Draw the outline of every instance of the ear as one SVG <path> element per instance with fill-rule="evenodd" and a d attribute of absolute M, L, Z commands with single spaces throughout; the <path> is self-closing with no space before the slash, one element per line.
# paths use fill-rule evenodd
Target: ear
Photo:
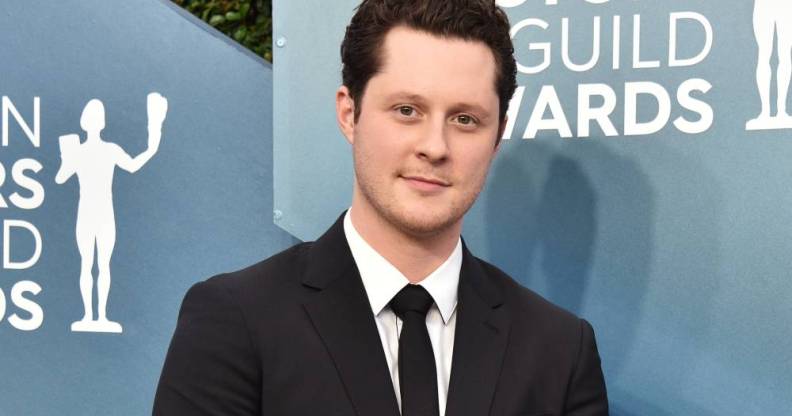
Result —
<path fill-rule="evenodd" d="M 341 131 L 344 135 L 350 144 L 354 144 L 355 110 L 355 104 L 347 87 L 342 85 L 336 92 L 336 114 L 337 122 Z"/>

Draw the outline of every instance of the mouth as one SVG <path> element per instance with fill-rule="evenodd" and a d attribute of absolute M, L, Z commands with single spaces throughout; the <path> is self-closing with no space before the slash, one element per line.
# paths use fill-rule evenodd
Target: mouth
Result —
<path fill-rule="evenodd" d="M 408 184 L 417 189 L 426 192 L 437 191 L 452 186 L 449 182 L 438 178 L 416 175 L 400 175 L 402 179 L 406 180 Z"/>

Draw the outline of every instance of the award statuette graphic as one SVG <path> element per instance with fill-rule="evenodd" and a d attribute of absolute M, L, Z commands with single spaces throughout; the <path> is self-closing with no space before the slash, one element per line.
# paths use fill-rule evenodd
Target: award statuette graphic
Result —
<path fill-rule="evenodd" d="M 764 130 L 792 128 L 792 117 L 788 114 L 786 106 L 790 81 L 792 77 L 792 5 L 789 0 L 755 0 L 753 19 L 754 33 L 758 48 L 758 55 L 756 71 L 756 82 L 761 101 L 761 111 L 758 117 L 750 120 L 746 123 L 746 130 Z M 773 50 L 777 44 L 778 66 L 776 70 L 776 115 L 772 117 L 770 105 L 772 72 L 771 61 Z"/>
<path fill-rule="evenodd" d="M 62 184 L 76 173 L 79 184 L 79 199 L 76 223 L 76 240 L 81 260 L 79 284 L 84 310 L 84 318 L 71 324 L 71 330 L 77 332 L 93 332 L 122 333 L 121 323 L 107 320 L 107 303 L 111 281 L 110 262 L 115 243 L 116 233 L 112 194 L 113 176 L 116 165 L 129 173 L 135 173 L 157 152 L 161 137 L 161 128 L 167 113 L 168 103 L 166 98 L 155 92 L 147 95 L 148 135 L 148 148 L 133 158 L 115 143 L 104 141 L 100 135 L 105 126 L 105 111 L 103 103 L 97 99 L 90 100 L 83 110 L 79 124 L 88 136 L 81 144 L 79 134 L 64 135 L 59 138 L 61 165 L 55 177 L 56 183 Z M 98 274 L 96 281 L 97 293 L 97 317 L 94 321 L 93 306 L 93 279 L 92 272 L 95 251 L 97 256 Z"/>

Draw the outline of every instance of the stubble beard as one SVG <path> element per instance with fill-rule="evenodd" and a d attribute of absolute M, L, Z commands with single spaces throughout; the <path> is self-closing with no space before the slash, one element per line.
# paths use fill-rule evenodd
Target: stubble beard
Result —
<path fill-rule="evenodd" d="M 365 176 L 362 172 L 358 172 L 356 181 L 361 195 L 365 200 L 379 216 L 396 229 L 412 238 L 421 239 L 429 238 L 443 233 L 456 225 L 472 205 L 481 190 L 481 186 L 462 198 L 451 202 L 446 206 L 409 207 L 402 203 L 394 193 L 383 192 L 383 190 L 392 189 L 392 186 L 379 185 Z M 394 176 L 391 180 L 400 181 L 398 177 Z"/>

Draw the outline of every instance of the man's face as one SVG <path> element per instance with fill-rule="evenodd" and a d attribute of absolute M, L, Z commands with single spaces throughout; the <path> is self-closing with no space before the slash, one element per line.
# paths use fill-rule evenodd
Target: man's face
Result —
<path fill-rule="evenodd" d="M 404 27 L 396 27 L 387 34 L 383 42 L 381 70 L 370 79 L 364 93 L 358 120 L 352 123 L 349 113 L 338 112 L 342 130 L 352 145 L 356 178 L 355 192 L 363 207 L 408 234 L 418 236 L 438 233 L 453 226 L 461 226 L 462 217 L 474 202 L 482 187 L 495 152 L 499 131 L 498 108 L 499 103 L 495 88 L 496 65 L 493 54 L 483 42 L 466 41 L 458 38 L 443 38 Z M 352 102 L 342 86 L 338 95 L 339 107 Z"/>

